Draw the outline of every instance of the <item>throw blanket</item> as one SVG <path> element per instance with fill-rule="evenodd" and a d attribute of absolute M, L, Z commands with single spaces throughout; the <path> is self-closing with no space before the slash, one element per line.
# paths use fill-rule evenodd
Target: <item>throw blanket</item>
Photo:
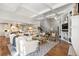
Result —
<path fill-rule="evenodd" d="M 12 44 L 15 48 L 16 46 L 16 39 L 15 41 L 16 37 L 16 35 L 13 39 L 13 44 Z"/>

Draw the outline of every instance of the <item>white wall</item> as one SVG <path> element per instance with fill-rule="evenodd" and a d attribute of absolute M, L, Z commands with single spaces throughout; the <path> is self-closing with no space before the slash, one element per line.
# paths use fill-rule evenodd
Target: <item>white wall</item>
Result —
<path fill-rule="evenodd" d="M 0 36 L 4 36 L 5 34 L 4 33 L 4 29 L 5 25 L 1 24 L 0 25 Z"/>
<path fill-rule="evenodd" d="M 79 55 L 79 15 L 75 16 L 72 16 L 72 20 L 71 23 L 72 21 L 71 25 L 72 23 L 71 27 L 72 29 L 71 34 L 71 38 L 72 44 L 74 48 L 77 55 Z"/>

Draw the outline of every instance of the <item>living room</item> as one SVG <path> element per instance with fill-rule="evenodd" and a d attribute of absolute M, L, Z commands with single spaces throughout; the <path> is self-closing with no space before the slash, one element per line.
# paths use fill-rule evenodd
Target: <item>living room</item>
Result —
<path fill-rule="evenodd" d="M 3 3 L 1 4 L 0 5 L 0 20 L 1 18 L 0 23 L 0 56 L 68 56 L 72 55 L 70 56 L 75 56 L 77 55 L 75 50 L 79 50 L 77 49 L 74 50 L 74 43 L 71 42 L 71 37 L 72 39 L 75 37 L 72 38 L 71 36 L 72 31 L 71 30 L 71 18 L 73 14 L 74 16 L 73 12 L 74 13 L 72 9 L 73 9 L 73 4 L 69 3 Z M 62 47 L 62 51 L 61 49 Z"/>

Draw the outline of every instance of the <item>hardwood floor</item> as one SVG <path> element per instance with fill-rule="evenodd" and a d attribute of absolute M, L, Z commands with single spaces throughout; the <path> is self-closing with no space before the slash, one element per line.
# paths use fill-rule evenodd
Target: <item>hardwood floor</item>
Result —
<path fill-rule="evenodd" d="M 67 56 L 68 54 L 69 44 L 66 42 L 63 41 L 59 43 L 46 54 L 45 56 Z"/>
<path fill-rule="evenodd" d="M 7 38 L 3 36 L 0 36 L 0 56 L 4 56 L 11 55 L 7 45 L 8 45 Z"/>
<path fill-rule="evenodd" d="M 48 52 L 45 56 L 67 56 L 69 47 L 69 44 L 63 41 L 62 41 L 59 43 Z M 0 56 L 4 56 L 11 55 L 10 51 L 9 50 L 7 45 L 8 43 L 7 44 L 7 39 L 5 37 L 1 36 L 0 37 Z"/>

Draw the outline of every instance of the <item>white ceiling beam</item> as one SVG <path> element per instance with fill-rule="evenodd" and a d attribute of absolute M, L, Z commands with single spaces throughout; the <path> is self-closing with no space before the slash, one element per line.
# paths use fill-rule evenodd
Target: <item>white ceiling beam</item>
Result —
<path fill-rule="evenodd" d="M 62 6 L 58 7 L 57 7 L 54 9 L 52 9 L 52 13 L 56 13 L 60 12 L 64 10 L 68 7 L 70 7 L 68 6 L 72 4 L 63 4 Z M 45 13 L 45 14 L 43 13 L 40 14 L 35 16 L 36 17 L 42 17 L 40 16 L 45 15 L 47 14 L 46 13 L 50 13 L 51 15 L 51 9 L 50 9 L 46 12 Z M 63 8 L 63 9 L 62 10 L 62 8 Z M 60 11 L 60 9 L 61 9 L 61 10 Z"/>
<path fill-rule="evenodd" d="M 21 6 L 22 7 L 25 9 L 26 9 L 36 14 L 37 14 L 39 13 L 35 10 L 29 7 L 25 8 L 27 7 Z"/>

